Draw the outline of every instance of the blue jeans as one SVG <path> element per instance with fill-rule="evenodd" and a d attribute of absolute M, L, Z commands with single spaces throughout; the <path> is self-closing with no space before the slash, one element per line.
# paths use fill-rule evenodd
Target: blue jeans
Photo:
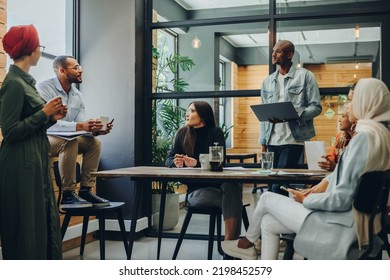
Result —
<path fill-rule="evenodd" d="M 300 163 L 301 159 L 303 159 L 303 153 L 304 145 L 286 145 L 274 146 L 270 145 L 266 147 L 269 152 L 274 152 L 274 168 L 297 168 Z M 288 196 L 288 193 L 280 189 L 280 185 L 273 185 L 268 187 L 268 190 L 277 193 L 282 194 Z"/>

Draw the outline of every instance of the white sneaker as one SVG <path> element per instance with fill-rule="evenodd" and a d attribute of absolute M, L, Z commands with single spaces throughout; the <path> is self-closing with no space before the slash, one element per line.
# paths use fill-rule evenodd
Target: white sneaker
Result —
<path fill-rule="evenodd" d="M 247 249 L 239 248 L 238 245 L 238 240 L 226 240 L 222 242 L 222 248 L 225 254 L 226 254 L 232 257 L 238 258 L 244 260 L 255 260 L 257 259 L 257 255 L 254 247 L 249 248 Z"/>

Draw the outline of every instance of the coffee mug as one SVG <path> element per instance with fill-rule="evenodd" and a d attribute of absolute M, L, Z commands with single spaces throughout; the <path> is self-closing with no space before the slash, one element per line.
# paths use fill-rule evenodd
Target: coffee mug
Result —
<path fill-rule="evenodd" d="M 210 167 L 209 154 L 200 154 L 199 156 L 199 160 L 201 164 L 201 169 L 204 170 L 210 170 Z"/>
<path fill-rule="evenodd" d="M 103 131 L 107 130 L 107 122 L 109 121 L 109 117 L 104 116 L 100 116 L 99 119 L 100 119 L 103 126 L 102 127 L 100 130 L 105 130 Z"/>

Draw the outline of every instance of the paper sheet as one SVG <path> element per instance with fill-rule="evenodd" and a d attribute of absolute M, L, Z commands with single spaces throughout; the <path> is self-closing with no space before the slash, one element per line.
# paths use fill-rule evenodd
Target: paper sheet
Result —
<path fill-rule="evenodd" d="M 47 135 L 57 136 L 58 137 L 69 141 L 75 139 L 80 136 L 92 136 L 92 133 L 85 131 L 74 131 L 70 132 L 64 131 L 47 131 Z"/>
<path fill-rule="evenodd" d="M 325 146 L 324 141 L 305 141 L 305 152 L 306 158 L 308 165 L 308 169 L 313 170 L 323 170 L 318 166 L 318 162 L 325 160 L 321 157 L 326 154 L 325 153 Z"/>

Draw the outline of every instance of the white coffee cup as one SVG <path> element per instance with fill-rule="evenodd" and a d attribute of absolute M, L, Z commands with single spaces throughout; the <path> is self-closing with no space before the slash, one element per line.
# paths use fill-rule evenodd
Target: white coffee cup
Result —
<path fill-rule="evenodd" d="M 107 130 L 107 124 L 109 120 L 109 117 L 104 116 L 100 116 L 99 119 L 100 119 L 103 126 L 102 127 L 100 130 L 105 130 L 103 131 Z"/>
<path fill-rule="evenodd" d="M 201 169 L 204 170 L 210 170 L 210 165 L 209 154 L 200 154 L 199 156 L 199 160 L 201 164 Z"/>

